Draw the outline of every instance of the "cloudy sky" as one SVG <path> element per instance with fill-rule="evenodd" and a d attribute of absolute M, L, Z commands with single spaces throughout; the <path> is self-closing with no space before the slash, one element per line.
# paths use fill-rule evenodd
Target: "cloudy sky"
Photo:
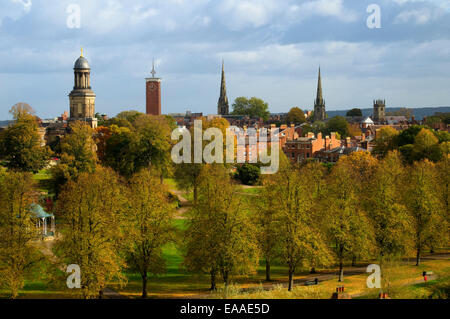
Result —
<path fill-rule="evenodd" d="M 284 112 L 295 106 L 311 110 L 315 95 L 318 66 L 322 67 L 324 96 L 329 110 L 344 109 L 355 106 L 370 107 L 373 99 L 385 98 L 389 107 L 450 106 L 450 0 L 144 0 L 0 0 L 0 119 L 7 119 L 9 107 L 18 102 L 27 102 L 35 108 L 39 116 L 46 118 L 57 116 L 69 107 L 68 95 L 73 87 L 73 64 L 80 54 L 81 45 L 92 69 L 92 86 L 97 95 L 96 111 L 112 116 L 126 109 L 145 110 L 145 77 L 149 76 L 153 56 L 156 60 L 157 75 L 163 78 L 163 113 L 192 111 L 211 114 L 216 112 L 220 83 L 221 59 L 225 60 L 229 100 L 239 96 L 256 96 L 268 101 L 272 112 Z M 381 29 L 367 28 L 367 7 L 374 3 L 381 7 Z M 73 20 L 69 10 L 75 3 L 81 10 L 81 28 L 71 28 Z"/>

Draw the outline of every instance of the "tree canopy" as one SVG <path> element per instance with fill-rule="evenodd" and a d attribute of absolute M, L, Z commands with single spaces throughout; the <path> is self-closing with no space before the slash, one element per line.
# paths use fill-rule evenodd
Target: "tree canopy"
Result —
<path fill-rule="evenodd" d="M 270 114 L 269 109 L 269 105 L 261 99 L 254 97 L 249 99 L 245 97 L 237 97 L 233 105 L 233 110 L 232 115 L 245 115 L 254 118 L 254 117 L 261 118 L 264 120 L 268 119 Z"/>

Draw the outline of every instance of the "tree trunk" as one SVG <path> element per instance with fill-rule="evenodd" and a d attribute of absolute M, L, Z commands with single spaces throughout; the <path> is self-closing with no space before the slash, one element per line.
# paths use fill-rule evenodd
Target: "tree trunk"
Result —
<path fill-rule="evenodd" d="M 356 265 L 356 256 L 353 256 L 352 259 L 352 265 L 350 266 L 355 267 Z"/>
<path fill-rule="evenodd" d="M 210 290 L 212 291 L 216 291 L 217 290 L 216 285 L 216 275 L 215 271 L 211 271 L 210 273 L 211 279 L 211 286 Z"/>
<path fill-rule="evenodd" d="M 290 270 L 289 271 L 289 282 L 288 291 L 292 291 L 294 283 L 294 271 Z"/>
<path fill-rule="evenodd" d="M 226 289 L 229 285 L 229 276 L 228 271 L 225 271 L 223 274 L 224 284 Z"/>
<path fill-rule="evenodd" d="M 103 299 L 103 289 L 99 291 L 99 299 Z"/>
<path fill-rule="evenodd" d="M 266 281 L 271 281 L 271 280 L 270 267 L 271 269 L 270 261 L 266 259 Z"/>
<path fill-rule="evenodd" d="M 421 251 L 419 247 L 417 250 L 416 261 L 416 266 L 419 266 L 420 264 Z"/>
<path fill-rule="evenodd" d="M 343 265 L 343 258 L 341 257 L 339 261 L 339 280 L 337 281 L 342 282 L 343 280 L 343 276 L 344 272 Z"/>
<path fill-rule="evenodd" d="M 198 194 L 197 185 L 194 185 L 193 189 L 194 195 L 194 205 L 197 205 Z"/>
<path fill-rule="evenodd" d="M 147 285 L 148 279 L 147 274 L 144 274 L 142 277 L 142 298 L 146 299 L 148 295 L 147 290 Z"/>
<path fill-rule="evenodd" d="M 316 274 L 317 273 L 315 267 L 312 267 L 310 273 L 311 274 Z"/>

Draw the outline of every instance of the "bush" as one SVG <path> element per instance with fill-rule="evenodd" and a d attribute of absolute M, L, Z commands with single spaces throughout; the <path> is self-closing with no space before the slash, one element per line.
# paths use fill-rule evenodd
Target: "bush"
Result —
<path fill-rule="evenodd" d="M 260 169 L 258 165 L 254 164 L 247 164 L 247 163 L 237 167 L 237 177 L 243 184 L 248 185 L 254 185 L 259 181 L 260 175 Z"/>

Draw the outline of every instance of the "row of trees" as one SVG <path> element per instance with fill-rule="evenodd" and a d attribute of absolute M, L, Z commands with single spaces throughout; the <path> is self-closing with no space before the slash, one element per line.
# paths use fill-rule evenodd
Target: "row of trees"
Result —
<path fill-rule="evenodd" d="M 329 171 L 322 164 L 313 162 L 300 167 L 293 167 L 285 160 L 279 173 L 265 178 L 263 190 L 255 207 L 255 200 L 246 208 L 239 202 L 236 187 L 231 184 L 222 166 L 207 166 L 202 172 L 199 203 L 189 217 L 189 229 L 186 240 L 189 247 L 185 262 L 193 269 L 211 274 L 211 289 L 215 288 L 216 274 L 220 273 L 225 284 L 229 283 L 230 274 L 248 274 L 255 270 L 259 258 L 266 263 L 266 279 L 270 281 L 270 266 L 276 259 L 288 268 L 289 290 L 292 289 L 295 272 L 304 267 L 314 268 L 337 263 L 340 270 L 339 281 L 343 278 L 344 262 L 362 259 L 376 258 L 383 268 L 389 261 L 415 253 L 417 266 L 425 249 L 433 250 L 448 242 L 449 206 L 449 158 L 435 164 L 425 160 L 405 167 L 398 152 L 389 153 L 381 162 L 367 153 L 360 152 L 342 159 Z"/>

